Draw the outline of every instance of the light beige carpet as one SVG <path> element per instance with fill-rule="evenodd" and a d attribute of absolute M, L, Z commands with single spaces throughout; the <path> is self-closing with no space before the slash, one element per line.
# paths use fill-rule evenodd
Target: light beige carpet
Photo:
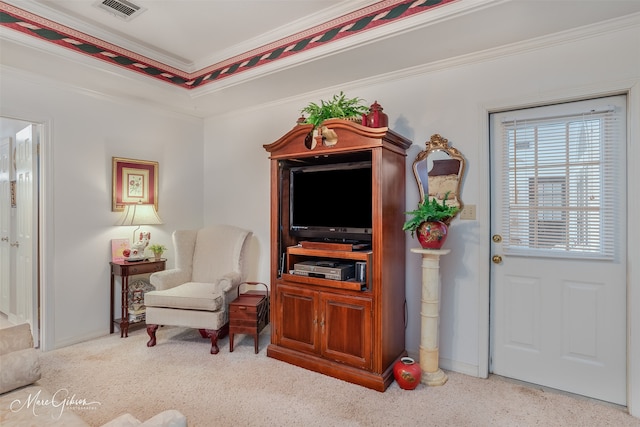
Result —
<path fill-rule="evenodd" d="M 209 355 L 210 343 L 195 330 L 167 327 L 158 330 L 158 346 L 146 348 L 147 335 L 143 329 L 130 332 L 129 337 L 121 339 L 117 334 L 41 354 L 42 378 L 38 383 L 52 391 L 64 388 L 78 398 L 101 403 L 78 414 L 92 425 L 98 426 L 125 412 L 144 420 L 165 409 L 176 409 L 183 413 L 192 427 L 231 426 L 561 426 L 640 426 L 640 419 L 632 417 L 621 407 L 513 382 L 499 377 L 481 379 L 449 372 L 449 381 L 442 387 L 420 386 L 414 391 L 403 390 L 394 382 L 384 394 L 300 368 L 266 357 L 269 328 L 265 328 L 260 338 L 260 353 L 255 355 L 252 337 L 237 336 L 233 354 L 229 353 L 228 338 L 221 340 L 219 355 Z"/>

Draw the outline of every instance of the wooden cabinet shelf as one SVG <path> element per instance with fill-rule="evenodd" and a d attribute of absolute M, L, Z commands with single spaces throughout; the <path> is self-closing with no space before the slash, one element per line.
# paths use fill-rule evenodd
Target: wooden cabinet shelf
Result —
<path fill-rule="evenodd" d="M 331 258 L 367 261 L 373 251 L 343 251 L 320 249 L 309 249 L 298 246 L 294 246 L 287 248 L 289 255 L 301 255 L 319 258 Z"/>
<path fill-rule="evenodd" d="M 310 249 L 297 246 L 287 248 L 286 267 L 285 271 L 290 272 L 294 271 L 296 263 L 305 261 L 334 260 L 341 263 L 365 262 L 367 266 L 365 276 L 368 280 L 370 276 L 370 268 L 372 261 L 372 251 L 346 251 L 319 249 Z M 341 289 L 357 291 L 370 290 L 369 281 L 359 282 L 354 278 L 343 281 L 314 277 L 303 276 L 284 272 L 282 276 L 285 281 Z"/>
<path fill-rule="evenodd" d="M 357 291 L 362 291 L 364 286 L 365 290 L 367 286 L 360 282 L 353 280 L 342 281 L 326 279 L 322 278 L 310 277 L 292 274 L 283 274 L 283 279 L 285 282 L 305 284 L 306 285 L 312 285 L 341 289 Z"/>
<path fill-rule="evenodd" d="M 323 123 L 337 134 L 337 142 L 332 145 L 309 145 L 307 137 L 312 129 L 311 125 L 298 125 L 274 143 L 265 145 L 271 160 L 271 301 L 272 327 L 271 342 L 267 349 L 268 356 L 308 369 L 380 391 L 386 390 L 393 380 L 392 365 L 405 355 L 405 234 L 403 230 L 405 205 L 406 153 L 412 142 L 386 128 L 369 128 L 349 121 L 333 119 Z M 291 230 L 289 172 L 301 163 L 329 165 L 362 160 L 371 161 L 371 210 L 373 214 L 370 240 L 353 246 L 349 251 L 349 245 L 307 242 Z M 345 264 L 366 263 L 365 281 L 337 280 L 293 274 L 295 263 L 330 260 Z"/>

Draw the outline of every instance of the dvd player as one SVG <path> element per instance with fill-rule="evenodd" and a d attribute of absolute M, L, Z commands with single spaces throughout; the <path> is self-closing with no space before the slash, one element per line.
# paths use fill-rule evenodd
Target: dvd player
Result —
<path fill-rule="evenodd" d="M 332 261 L 306 261 L 294 264 L 293 274 L 304 276 L 321 278 L 344 281 L 355 277 L 355 266 L 352 264 L 342 264 Z"/>

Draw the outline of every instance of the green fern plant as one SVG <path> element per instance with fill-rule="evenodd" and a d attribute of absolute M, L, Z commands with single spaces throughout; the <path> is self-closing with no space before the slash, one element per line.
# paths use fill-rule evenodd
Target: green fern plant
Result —
<path fill-rule="evenodd" d="M 413 238 L 416 231 L 423 222 L 431 222 L 440 221 L 445 222 L 457 214 L 459 207 L 446 205 L 446 201 L 450 192 L 447 192 L 441 204 L 435 198 L 430 201 L 426 198 L 419 204 L 417 209 L 410 211 L 404 213 L 408 215 L 412 215 L 412 217 L 405 222 L 403 226 L 403 231 L 410 231 Z"/>
<path fill-rule="evenodd" d="M 304 123 L 313 124 L 314 128 L 320 126 L 325 120 L 333 118 L 347 118 L 358 117 L 364 114 L 368 113 L 369 109 L 361 98 L 347 98 L 342 91 L 338 94 L 334 95 L 330 101 L 321 100 L 319 104 L 312 102 L 301 110 L 302 115 L 307 114 L 306 118 Z"/>

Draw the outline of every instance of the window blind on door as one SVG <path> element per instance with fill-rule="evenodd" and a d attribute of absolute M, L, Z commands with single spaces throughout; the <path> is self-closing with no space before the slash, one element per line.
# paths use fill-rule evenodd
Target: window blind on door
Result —
<path fill-rule="evenodd" d="M 618 153 L 622 151 L 615 144 L 624 144 L 624 139 L 614 123 L 620 116 L 615 107 L 606 107 L 600 109 L 547 117 L 529 118 L 525 120 L 509 119 L 502 120 L 502 135 L 506 149 L 503 156 L 503 190 L 507 204 L 503 212 L 503 222 L 507 227 L 503 242 L 505 253 L 527 253 L 531 255 L 610 259 L 614 257 L 615 218 L 614 213 L 621 196 L 616 186 L 624 177 L 619 175 L 616 166 L 620 160 Z"/>

